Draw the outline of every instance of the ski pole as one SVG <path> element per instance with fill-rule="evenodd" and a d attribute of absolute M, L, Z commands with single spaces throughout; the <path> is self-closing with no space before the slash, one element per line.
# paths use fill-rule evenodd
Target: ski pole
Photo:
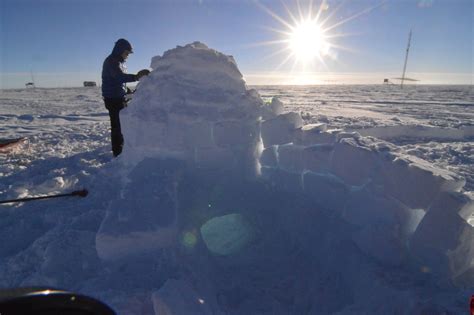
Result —
<path fill-rule="evenodd" d="M 19 202 L 23 202 L 37 200 L 55 198 L 70 196 L 74 196 L 85 197 L 88 195 L 88 191 L 85 189 L 81 189 L 83 190 L 72 191 L 74 192 L 69 193 L 53 195 L 44 196 L 15 199 L 7 200 L 0 201 L 0 204 L 10 203 Z"/>

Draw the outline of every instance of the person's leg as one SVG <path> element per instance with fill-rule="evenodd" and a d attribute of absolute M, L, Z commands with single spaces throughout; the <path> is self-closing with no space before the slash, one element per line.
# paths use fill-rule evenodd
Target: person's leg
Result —
<path fill-rule="evenodd" d="M 115 109 L 109 110 L 109 114 L 111 122 L 111 132 L 112 148 L 113 154 L 114 156 L 118 156 L 122 151 L 123 145 L 124 139 L 123 141 L 123 136 L 121 132 L 120 118 L 119 114 L 120 110 L 113 108 Z"/>
<path fill-rule="evenodd" d="M 119 100 L 106 100 L 105 103 L 108 110 L 111 123 L 111 138 L 113 155 L 118 156 L 122 151 L 124 141 L 122 133 L 121 134 L 120 116 L 119 114 L 121 109 L 123 108 L 123 102 Z"/>

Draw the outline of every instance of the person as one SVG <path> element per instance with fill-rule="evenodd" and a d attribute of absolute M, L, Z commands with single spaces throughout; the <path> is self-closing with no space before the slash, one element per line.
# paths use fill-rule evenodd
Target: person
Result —
<path fill-rule="evenodd" d="M 120 118 L 119 112 L 126 106 L 126 100 L 125 95 L 131 92 L 126 86 L 126 83 L 137 81 L 142 77 L 151 73 L 146 69 L 141 70 L 136 74 L 127 74 L 125 70 L 124 63 L 128 57 L 133 51 L 131 44 L 125 39 L 121 38 L 115 44 L 111 54 L 104 60 L 102 71 L 102 94 L 105 106 L 109 113 L 111 125 L 111 133 L 112 151 L 115 158 L 122 153 L 124 139 L 121 131 Z"/>

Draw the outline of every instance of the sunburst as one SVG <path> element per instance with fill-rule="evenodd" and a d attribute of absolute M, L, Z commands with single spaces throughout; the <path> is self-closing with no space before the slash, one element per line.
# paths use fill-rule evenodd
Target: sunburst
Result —
<path fill-rule="evenodd" d="M 292 62 L 291 72 L 298 68 L 302 71 L 311 71 L 320 66 L 327 68 L 326 60 L 330 59 L 337 60 L 337 50 L 343 50 L 354 51 L 349 48 L 334 42 L 335 38 L 353 35 L 356 33 L 338 33 L 336 29 L 340 26 L 361 15 L 367 13 L 387 2 L 384 1 L 377 5 L 366 9 L 340 21 L 333 22 L 332 20 L 335 14 L 340 8 L 342 4 L 331 11 L 326 0 L 322 0 L 317 8 L 314 7 L 313 0 L 309 0 L 307 8 L 303 9 L 298 0 L 296 0 L 296 14 L 290 10 L 286 4 L 282 3 L 288 16 L 286 19 L 278 15 L 267 7 L 256 0 L 257 5 L 270 15 L 283 26 L 282 30 L 268 27 L 265 28 L 278 34 L 279 39 L 260 43 L 258 45 L 277 45 L 281 47 L 268 57 L 273 57 L 276 55 L 283 55 L 282 62 L 278 65 L 278 69 L 287 64 Z"/>

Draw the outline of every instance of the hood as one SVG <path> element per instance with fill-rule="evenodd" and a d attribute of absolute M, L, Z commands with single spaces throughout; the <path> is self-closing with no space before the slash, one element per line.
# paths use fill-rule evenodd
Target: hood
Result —
<path fill-rule="evenodd" d="M 132 54 L 133 52 L 132 47 L 130 43 L 125 39 L 121 38 L 123 39 L 120 39 L 116 42 L 112 52 L 112 55 L 119 56 L 126 50 L 129 50 Z"/>

